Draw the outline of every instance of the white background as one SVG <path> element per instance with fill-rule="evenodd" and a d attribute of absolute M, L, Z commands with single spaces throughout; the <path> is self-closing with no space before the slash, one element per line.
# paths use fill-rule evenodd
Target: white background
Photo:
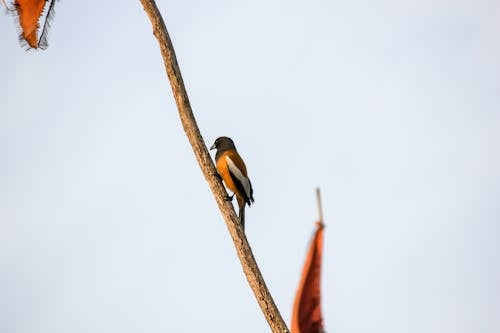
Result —
<path fill-rule="evenodd" d="M 173 41 L 195 115 L 208 146 L 220 135 L 231 136 L 246 161 L 255 191 L 255 205 L 247 210 L 247 234 L 270 290 L 288 323 L 304 256 L 317 217 L 314 188 L 321 186 L 326 222 L 322 304 L 327 331 L 334 333 L 380 332 L 387 333 L 498 332 L 500 325 L 500 5 L 499 1 L 274 1 L 184 1 L 157 1 Z M 265 332 L 269 329 L 246 282 L 226 228 L 181 127 L 151 25 L 138 1 L 91 1 L 58 1 L 46 51 L 26 51 L 18 44 L 16 22 L 11 15 L 0 15 L 0 333 L 126 332 Z"/>

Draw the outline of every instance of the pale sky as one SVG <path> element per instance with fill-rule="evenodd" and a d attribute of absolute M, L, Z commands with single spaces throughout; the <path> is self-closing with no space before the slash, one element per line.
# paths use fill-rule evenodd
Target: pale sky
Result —
<path fill-rule="evenodd" d="M 443 333 L 498 333 L 500 319 L 500 2 L 492 0 L 348 1 L 185 1 L 157 1 L 172 38 L 196 119 L 208 146 L 221 134 L 232 137 L 245 160 L 254 189 L 255 203 L 246 213 L 247 236 L 273 297 L 288 324 L 305 252 L 316 220 L 315 186 L 321 186 L 326 221 L 322 303 L 326 329 L 332 333 Z M 151 25 L 139 1 L 107 2 L 92 0 L 84 2 L 58 1 L 46 51 L 25 51 L 18 43 L 14 17 L 0 14 L 0 311 L 0 333 L 215 332 L 265 332 L 270 330 L 245 279 L 228 233 L 182 129 Z"/>

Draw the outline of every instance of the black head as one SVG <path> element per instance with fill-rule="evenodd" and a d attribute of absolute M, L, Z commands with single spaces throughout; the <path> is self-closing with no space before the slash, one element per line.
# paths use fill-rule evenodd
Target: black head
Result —
<path fill-rule="evenodd" d="M 236 150 L 234 143 L 229 137 L 220 137 L 215 140 L 215 141 L 213 145 L 211 146 L 210 150 L 217 149 L 217 152 L 223 152 L 231 149 Z"/>

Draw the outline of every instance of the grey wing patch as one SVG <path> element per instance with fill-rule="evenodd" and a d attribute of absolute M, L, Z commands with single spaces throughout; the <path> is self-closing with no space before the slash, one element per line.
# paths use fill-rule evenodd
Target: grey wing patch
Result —
<path fill-rule="evenodd" d="M 253 190 L 249 179 L 243 173 L 234 163 L 229 156 L 225 156 L 226 160 L 230 174 L 236 186 L 241 193 L 245 195 L 245 201 L 250 205 L 253 200 L 253 196 L 252 194 Z"/>

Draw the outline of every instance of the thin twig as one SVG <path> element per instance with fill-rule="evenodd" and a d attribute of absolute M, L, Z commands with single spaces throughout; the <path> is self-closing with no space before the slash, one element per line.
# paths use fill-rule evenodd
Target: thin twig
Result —
<path fill-rule="evenodd" d="M 322 207 L 321 196 L 319 187 L 317 188 L 316 188 L 317 206 L 318 207 L 319 221 L 322 225 L 323 223 L 323 212 Z"/>
<path fill-rule="evenodd" d="M 215 176 L 216 170 L 195 120 L 184 85 L 173 47 L 162 17 L 156 5 L 154 0 L 140 0 L 152 24 L 153 32 L 159 43 L 161 52 L 177 106 L 182 124 L 200 167 L 214 195 L 216 201 L 224 219 L 235 246 L 237 254 L 242 265 L 244 273 L 250 285 L 272 331 L 276 333 L 290 332 L 275 304 L 258 267 L 245 235 L 241 227 L 237 216 L 231 203 L 225 200 L 227 194 L 219 178 Z"/>

